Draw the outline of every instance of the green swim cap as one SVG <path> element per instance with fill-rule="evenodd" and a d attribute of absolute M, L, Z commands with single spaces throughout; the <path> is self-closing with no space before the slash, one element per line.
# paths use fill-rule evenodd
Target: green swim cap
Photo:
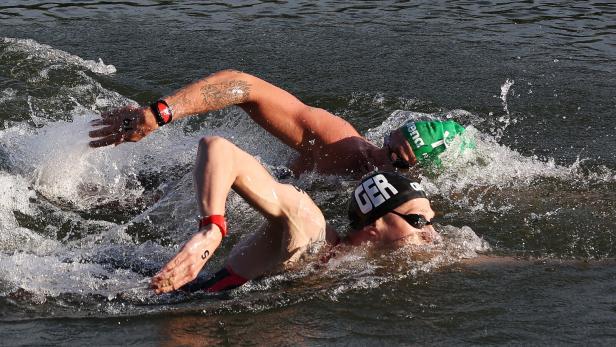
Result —
<path fill-rule="evenodd" d="M 419 163 L 423 166 L 433 165 L 438 167 L 442 164 L 439 155 L 447 149 L 449 144 L 455 137 L 463 133 L 465 129 L 459 124 L 451 119 L 446 121 L 416 121 L 418 122 L 409 121 L 402 127 L 402 131 L 413 151 Z M 467 146 L 463 142 L 461 150 Z"/>

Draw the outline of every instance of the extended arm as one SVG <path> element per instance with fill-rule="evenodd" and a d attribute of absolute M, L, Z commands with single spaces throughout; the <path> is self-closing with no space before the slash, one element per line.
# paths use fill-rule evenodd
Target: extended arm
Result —
<path fill-rule="evenodd" d="M 172 110 L 174 120 L 181 119 L 189 115 L 200 114 L 234 105 L 242 107 L 257 123 L 289 146 L 301 152 L 310 151 L 311 146 L 315 141 L 319 144 L 329 144 L 346 137 L 359 135 L 349 123 L 324 110 L 308 106 L 286 91 L 256 77 L 245 73 L 231 70 L 226 70 L 211 75 L 188 85 L 169 96 L 164 98 Z M 93 121 L 93 126 L 102 128 L 91 131 L 89 136 L 95 139 L 89 144 L 93 147 L 98 147 L 121 143 L 125 141 L 137 141 L 158 128 L 154 116 L 149 108 L 126 107 L 102 114 L 101 119 Z"/>
<path fill-rule="evenodd" d="M 278 183 L 257 160 L 225 139 L 217 137 L 209 137 L 201 140 L 199 148 L 195 172 L 198 205 L 201 215 L 205 216 L 217 214 L 223 215 L 225 211 L 225 202 L 230 189 L 234 190 L 268 219 L 279 225 L 276 221 L 282 220 L 289 214 L 295 203 L 301 197 L 301 193 L 283 184 Z M 220 244 L 222 238 L 217 225 L 211 224 L 203 228 L 190 239 L 182 248 L 177 255 L 166 264 L 159 273 L 152 278 L 152 286 L 157 293 L 169 292 L 177 289 L 196 278 L 201 269 L 213 254 Z"/>

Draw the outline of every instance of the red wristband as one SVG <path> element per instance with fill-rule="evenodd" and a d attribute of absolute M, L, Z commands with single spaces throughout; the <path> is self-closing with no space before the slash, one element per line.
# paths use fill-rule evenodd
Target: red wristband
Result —
<path fill-rule="evenodd" d="M 152 111 L 156 119 L 158 126 L 162 126 L 168 123 L 173 119 L 171 109 L 165 101 L 161 99 L 154 103 L 150 105 Z"/>
<path fill-rule="evenodd" d="M 200 219 L 199 224 L 199 230 L 208 225 L 213 224 L 217 225 L 219 228 L 223 238 L 226 236 L 227 232 L 227 225 L 225 219 L 223 215 L 209 215 L 211 216 L 204 217 Z"/>

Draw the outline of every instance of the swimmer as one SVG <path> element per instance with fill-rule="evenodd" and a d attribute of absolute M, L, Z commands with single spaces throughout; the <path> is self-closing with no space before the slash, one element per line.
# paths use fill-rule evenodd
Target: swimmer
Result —
<path fill-rule="evenodd" d="M 92 121 L 93 130 L 89 134 L 92 139 L 90 147 L 98 147 L 138 141 L 161 126 L 190 115 L 202 114 L 234 105 L 241 107 L 258 124 L 284 143 L 297 151 L 300 156 L 289 166 L 295 174 L 313 170 L 320 173 L 349 175 L 358 177 L 374 170 L 394 171 L 394 167 L 406 169 L 413 166 L 424 166 L 439 162 L 439 156 L 454 137 L 463 132 L 464 128 L 452 120 L 445 121 L 409 122 L 387 135 L 381 149 L 363 137 L 351 124 L 323 109 L 308 106 L 286 91 L 254 76 L 233 70 L 224 70 L 190 84 L 146 107 L 128 106 L 103 113 L 100 118 Z"/>
<path fill-rule="evenodd" d="M 256 159 L 222 137 L 207 137 L 200 140 L 195 169 L 195 178 L 199 210 L 201 215 L 198 231 L 164 267 L 151 280 L 151 286 L 158 295 L 180 289 L 214 292 L 235 288 L 251 280 L 272 272 L 281 271 L 292 265 L 312 246 L 345 243 L 359 245 L 368 242 L 374 245 L 411 244 L 431 244 L 440 237 L 431 224 L 435 214 L 420 184 L 394 173 L 382 172 L 373 172 L 362 179 L 353 192 L 349 206 L 349 216 L 352 229 L 344 239 L 340 240 L 336 232 L 327 226 L 322 212 L 305 192 L 291 185 L 277 182 Z M 227 196 L 231 188 L 267 219 L 264 224 L 233 247 L 223 269 L 219 271 L 204 284 L 191 283 L 214 254 L 227 232 L 227 227 L 224 215 Z"/>

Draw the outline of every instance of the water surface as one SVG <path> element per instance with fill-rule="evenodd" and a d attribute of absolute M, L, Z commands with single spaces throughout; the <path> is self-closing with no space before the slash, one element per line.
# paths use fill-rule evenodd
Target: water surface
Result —
<path fill-rule="evenodd" d="M 616 229 L 615 82 L 616 6 L 608 2 L 512 2 L 298 1 L 239 1 L 234 4 L 142 0 L 134 1 L 4 1 L 0 6 L 0 291 L 0 337 L 10 345 L 73 344 L 132 344 L 379 345 L 578 344 L 613 345 L 616 338 L 616 275 L 614 268 Z M 430 250 L 405 249 L 394 251 L 352 250 L 324 266 L 309 259 L 296 271 L 255 281 L 231 293 L 156 296 L 143 288 L 149 277 L 169 259 L 194 230 L 196 213 L 191 172 L 198 138 L 211 134 L 227 136 L 274 171 L 283 169 L 294 154 L 257 127 L 239 109 L 229 109 L 170 125 L 140 143 L 99 150 L 87 149 L 87 122 L 106 110 L 131 102 L 146 104 L 198 78 L 227 67 L 246 71 L 286 88 L 306 102 L 336 112 L 378 144 L 387 131 L 412 117 L 453 117 L 465 123 L 478 145 L 473 154 L 450 154 L 442 174 L 421 177 L 445 226 L 446 243 Z M 312 195 L 333 225 L 345 231 L 344 208 L 353 183 L 346 178 L 306 175 L 293 180 Z M 238 196 L 228 201 L 231 235 L 202 276 L 217 270 L 233 244 L 262 221 Z"/>

